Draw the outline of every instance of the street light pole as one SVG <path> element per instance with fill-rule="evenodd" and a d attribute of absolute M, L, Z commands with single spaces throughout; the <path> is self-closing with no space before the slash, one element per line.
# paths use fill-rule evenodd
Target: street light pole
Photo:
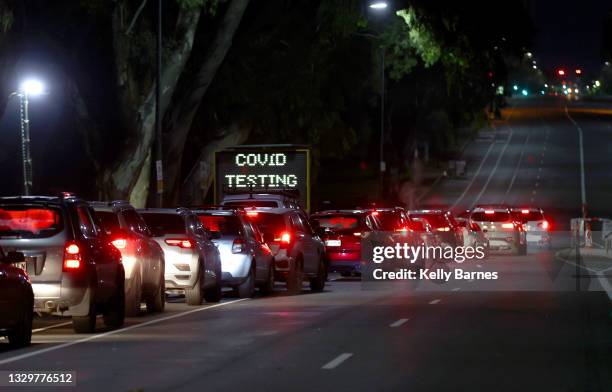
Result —
<path fill-rule="evenodd" d="M 20 101 L 20 114 L 22 158 L 23 174 L 24 195 L 28 197 L 31 193 L 32 181 L 32 163 L 30 149 L 30 135 L 29 124 L 28 101 L 28 95 L 26 91 L 18 94 Z"/>
<path fill-rule="evenodd" d="M 156 172 L 157 194 L 157 206 L 161 208 L 163 205 L 164 183 L 163 178 L 163 167 L 162 128 L 161 98 L 162 94 L 161 89 L 162 57 L 162 0 L 157 0 L 157 26 L 156 55 L 157 59 L 156 74 L 156 96 L 155 119 L 156 151 Z"/>
<path fill-rule="evenodd" d="M 381 50 L 381 97 L 380 130 L 379 172 L 379 194 L 382 202 L 384 195 L 384 176 L 386 169 L 386 164 L 384 160 L 384 152 L 385 108 L 385 52 L 384 47 Z"/>

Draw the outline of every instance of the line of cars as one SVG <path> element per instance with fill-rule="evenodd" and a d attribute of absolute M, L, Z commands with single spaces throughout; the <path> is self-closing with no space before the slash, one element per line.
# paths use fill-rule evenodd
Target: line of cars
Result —
<path fill-rule="evenodd" d="M 308 216 L 291 197 L 280 193 L 232 195 L 216 206 L 138 210 L 125 201 L 87 202 L 72 195 L 1 197 L 0 205 L 1 292 L 0 335 L 6 335 L 14 346 L 28 344 L 32 335 L 24 332 L 32 322 L 32 310 L 41 315 L 51 314 L 71 317 L 75 333 L 92 333 L 95 329 L 98 314 L 109 329 L 123 325 L 125 316 L 137 316 L 145 308 L 147 312 L 163 312 L 167 293 L 182 293 L 188 306 L 221 301 L 223 287 L 229 287 L 238 297 L 252 297 L 257 289 L 263 294 L 272 293 L 276 282 L 284 282 L 289 293 L 299 293 L 305 281 L 314 292 L 324 290 L 328 272 L 338 272 L 345 276 L 360 273 L 362 265 L 362 241 L 368 238 L 390 244 L 401 242 L 427 246 L 448 245 L 455 246 L 480 244 L 491 250 L 508 250 L 522 252 L 538 230 L 548 229 L 548 223 L 539 209 L 513 209 L 503 206 L 477 206 L 465 218 L 455 218 L 448 210 L 438 209 L 407 211 L 402 208 L 367 208 L 321 211 Z M 539 234 L 538 241 L 550 243 L 549 237 Z M 428 260 L 420 260 L 416 267 L 423 267 Z"/>

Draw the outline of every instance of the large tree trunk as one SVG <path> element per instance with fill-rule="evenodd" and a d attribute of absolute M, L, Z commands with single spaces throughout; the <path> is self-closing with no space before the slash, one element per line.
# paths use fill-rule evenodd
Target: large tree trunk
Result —
<path fill-rule="evenodd" d="M 204 203 L 204 200 L 212 184 L 214 175 L 214 152 L 232 146 L 243 144 L 247 140 L 250 133 L 250 129 L 246 127 L 241 127 L 237 124 L 232 124 L 229 128 L 220 134 L 218 138 L 208 143 L 203 149 L 181 187 L 181 204 L 186 205 L 200 205 Z"/>
<path fill-rule="evenodd" d="M 178 186 L 184 147 L 196 113 L 206 92 L 232 44 L 233 37 L 239 25 L 245 10 L 250 0 L 232 0 L 225 13 L 224 18 L 208 51 L 204 63 L 200 68 L 191 88 L 174 104 L 164 125 L 170 137 L 166 138 L 164 145 L 167 149 L 165 155 L 166 168 L 165 173 L 165 182 L 174 202 L 178 202 Z"/>
<path fill-rule="evenodd" d="M 154 82 L 144 94 L 133 90 L 140 75 L 135 75 L 129 63 L 130 48 L 132 36 L 125 33 L 129 26 L 125 17 L 126 1 L 117 3 L 113 12 L 112 25 L 116 63 L 116 73 L 119 92 L 119 100 L 124 128 L 129 132 L 129 136 L 119 155 L 118 164 L 104 173 L 103 178 L 105 198 L 132 199 L 137 205 L 143 205 L 148 190 L 141 187 L 137 191 L 137 201 L 131 193 L 137 183 L 142 184 L 143 171 L 149 171 L 146 161 L 150 155 L 154 137 L 155 113 L 155 86 Z M 201 8 L 180 8 L 176 29 L 175 41 L 179 43 L 173 50 L 163 68 L 162 76 L 162 85 L 161 114 L 165 113 L 176 87 L 179 78 L 191 53 L 195 34 L 201 13 Z"/>

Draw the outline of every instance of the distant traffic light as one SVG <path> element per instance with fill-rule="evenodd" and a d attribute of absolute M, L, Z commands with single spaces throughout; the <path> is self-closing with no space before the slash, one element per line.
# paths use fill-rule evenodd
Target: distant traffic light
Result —
<path fill-rule="evenodd" d="M 563 76 L 565 75 L 565 71 L 563 69 L 559 69 L 557 72 L 557 73 L 559 76 Z"/>
<path fill-rule="evenodd" d="M 575 72 L 578 76 L 579 75 L 582 73 L 582 70 L 580 69 L 576 69 Z"/>

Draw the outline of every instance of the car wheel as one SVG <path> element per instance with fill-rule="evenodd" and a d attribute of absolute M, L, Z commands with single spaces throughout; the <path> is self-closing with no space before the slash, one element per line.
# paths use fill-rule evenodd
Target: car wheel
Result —
<path fill-rule="evenodd" d="M 72 319 L 73 330 L 77 333 L 92 333 L 95 331 L 97 311 L 95 301 L 95 297 L 93 294 L 90 300 L 89 311 L 86 316 L 73 316 Z"/>
<path fill-rule="evenodd" d="M 202 264 L 200 264 L 200 269 L 197 280 L 193 287 L 185 289 L 185 296 L 187 304 L 193 306 L 197 306 L 202 304 L 203 300 L 202 279 L 203 281 L 202 272 Z"/>
<path fill-rule="evenodd" d="M 124 324 L 125 318 L 125 295 L 124 280 L 120 276 L 120 280 L 117 284 L 117 288 L 115 293 L 106 305 L 103 314 L 103 319 L 104 323 L 107 327 L 116 328 L 120 327 Z"/>
<path fill-rule="evenodd" d="M 155 294 L 146 301 L 147 312 L 151 313 L 156 312 L 163 312 L 165 308 L 165 281 L 164 274 L 165 273 L 161 272 L 159 281 L 158 288 Z"/>
<path fill-rule="evenodd" d="M 267 280 L 264 284 L 259 287 L 260 293 L 264 295 L 269 295 L 273 293 L 274 289 L 275 280 L 274 276 L 275 276 L 274 270 L 273 261 L 272 261 L 268 270 L 268 276 Z"/>
<path fill-rule="evenodd" d="M 294 263 L 288 275 L 286 284 L 287 290 L 291 294 L 299 294 L 301 291 L 304 278 L 303 273 L 303 266 L 302 259 L 298 258 Z"/>
<path fill-rule="evenodd" d="M 247 277 L 245 281 L 236 288 L 237 293 L 239 298 L 249 298 L 253 297 L 255 288 L 254 276 L 253 272 L 253 268 L 251 268 Z"/>
<path fill-rule="evenodd" d="M 222 294 L 221 272 L 219 268 L 216 273 L 216 283 L 213 287 L 209 288 L 204 291 L 204 297 L 207 302 L 217 302 L 221 301 Z"/>
<path fill-rule="evenodd" d="M 21 318 L 21 322 L 8 335 L 9 345 L 13 348 L 25 347 L 31 344 L 32 329 L 33 309 L 33 304 L 29 300 L 25 307 L 25 310 Z"/>
<path fill-rule="evenodd" d="M 142 296 L 142 281 L 141 277 L 140 272 L 136 269 L 132 278 L 129 283 L 129 286 L 126 288 L 125 301 L 126 316 L 133 317 L 139 315 Z"/>
<path fill-rule="evenodd" d="M 324 290 L 326 282 L 326 271 L 325 264 L 322 258 L 320 256 L 319 261 L 318 271 L 316 277 L 309 280 L 310 286 L 311 291 L 316 292 L 320 292 Z"/>

